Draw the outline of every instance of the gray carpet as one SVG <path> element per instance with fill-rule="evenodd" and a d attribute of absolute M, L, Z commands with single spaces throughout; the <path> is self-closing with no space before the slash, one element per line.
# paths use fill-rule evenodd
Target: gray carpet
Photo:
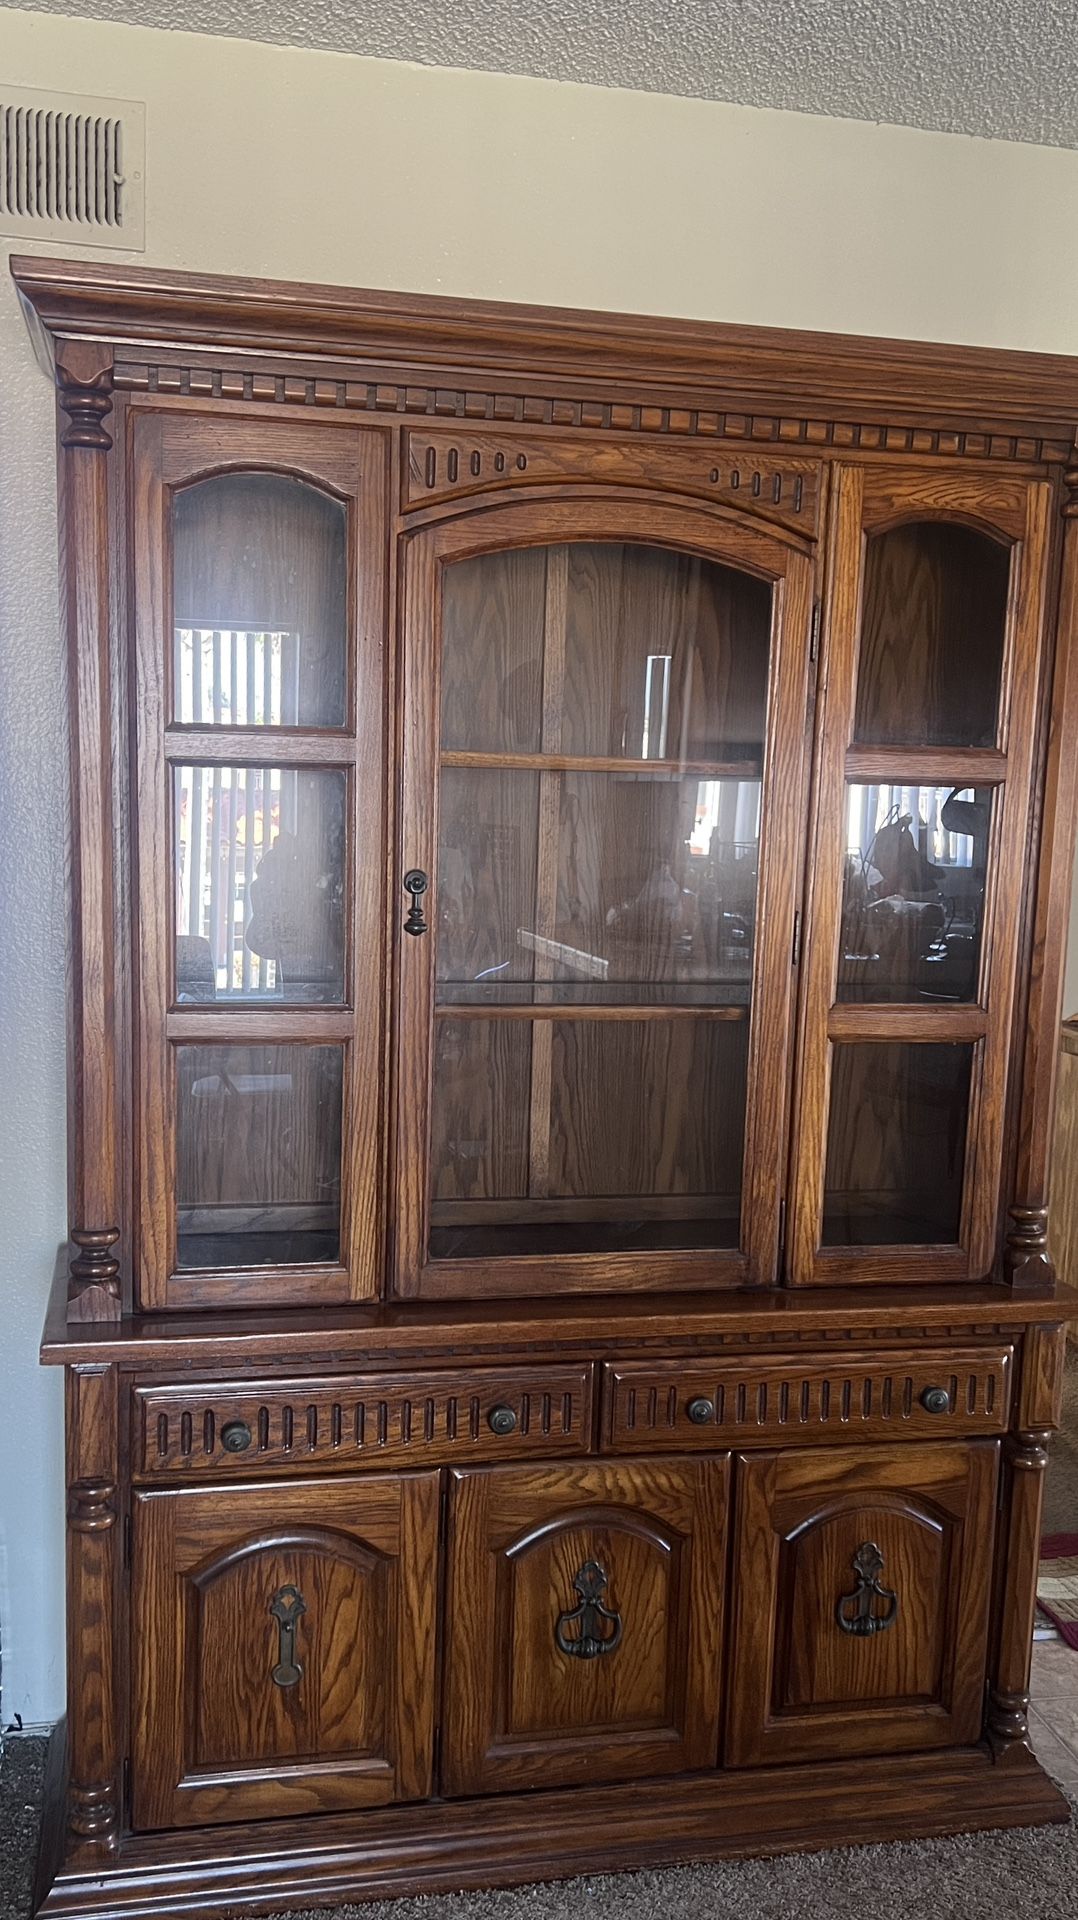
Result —
<path fill-rule="evenodd" d="M 289 1915 L 287 1920 L 803 1920 L 1011 1920 L 1073 1920 L 1078 1906 L 1078 1821 L 1071 1826 L 872 1847 L 757 1861 L 589 1878 L 491 1893 L 433 1897 Z M 0 1769 L 0 1920 L 27 1920 L 44 1742 L 22 1738 L 10 1740 Z"/>

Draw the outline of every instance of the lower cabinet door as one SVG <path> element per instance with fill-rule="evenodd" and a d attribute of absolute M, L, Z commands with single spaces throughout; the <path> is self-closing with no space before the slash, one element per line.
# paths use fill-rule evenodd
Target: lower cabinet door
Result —
<path fill-rule="evenodd" d="M 725 1759 L 731 1765 L 842 1758 L 976 1741 L 981 1733 L 994 1534 L 997 1444 L 986 1442 L 804 1451 L 743 1457 L 738 1462 L 739 1494 L 735 1545 L 731 1682 Z"/>
<path fill-rule="evenodd" d="M 608 1781 L 715 1765 L 719 1733 L 729 1456 L 699 1460 L 574 1464 L 453 1472 L 442 1787 L 450 1794 L 486 1793 L 534 1786 Z"/>
<path fill-rule="evenodd" d="M 132 1788 L 133 1825 L 140 1829 L 276 1817 L 424 1797 L 431 1788 L 439 1495 L 439 1475 L 424 1474 L 138 1493 L 134 1513 L 132 1624 L 134 1662 Z"/>

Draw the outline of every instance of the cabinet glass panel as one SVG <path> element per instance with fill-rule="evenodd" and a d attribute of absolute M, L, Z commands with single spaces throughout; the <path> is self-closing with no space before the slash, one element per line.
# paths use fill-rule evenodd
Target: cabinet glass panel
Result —
<path fill-rule="evenodd" d="M 438 864 L 433 904 L 436 956 L 430 1251 L 434 1258 L 737 1246 L 771 620 L 770 589 L 734 570 L 659 549 L 610 543 L 500 553 L 449 567 L 445 580 Z"/>
<path fill-rule="evenodd" d="M 972 1043 L 853 1042 L 833 1044 L 823 1223 L 823 1245 L 957 1244 L 959 1240 L 973 1049 Z"/>
<path fill-rule="evenodd" d="M 443 611 L 442 745 L 444 749 L 490 753 L 535 753 L 674 762 L 732 760 L 749 762 L 746 772 L 759 772 L 764 730 L 771 600 L 770 587 L 729 567 L 647 546 L 585 543 L 496 554 L 457 564 L 447 574 Z"/>
<path fill-rule="evenodd" d="M 337 1263 L 340 1251 L 343 1046 L 335 1045 L 263 1044 L 184 1044 L 176 1047 L 178 1264 L 183 1269 Z"/>
<path fill-rule="evenodd" d="M 985 534 L 956 523 L 910 522 L 868 537 L 865 552 L 864 587 L 854 738 L 857 743 L 921 746 L 987 747 L 995 745 L 1010 572 L 1010 549 Z"/>
<path fill-rule="evenodd" d="M 738 1245 L 747 1068 L 747 1025 L 744 1020 L 685 1015 L 639 1019 L 459 1018 L 447 1013 L 436 1018 L 432 1153 L 431 1256 L 440 1258 L 733 1247 Z"/>
<path fill-rule="evenodd" d="M 837 996 L 839 1001 L 966 1002 L 976 1000 L 983 924 L 993 789 L 852 782 L 847 788 L 846 848 Z"/>
<path fill-rule="evenodd" d="M 344 996 L 345 822 L 346 774 L 297 768 L 191 765 L 175 768 L 173 841 L 175 866 L 176 1000 L 180 1003 L 340 1002 Z"/>
<path fill-rule="evenodd" d="M 278 474 L 245 472 L 218 475 L 177 491 L 173 500 L 174 720 L 201 726 L 343 726 L 346 720 L 347 530 L 345 505 L 304 481 Z"/>

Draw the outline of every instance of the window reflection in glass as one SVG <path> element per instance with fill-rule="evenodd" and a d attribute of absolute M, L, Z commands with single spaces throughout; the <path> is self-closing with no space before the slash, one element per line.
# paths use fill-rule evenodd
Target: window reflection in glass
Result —
<path fill-rule="evenodd" d="M 977 995 L 992 811 L 992 789 L 852 782 L 847 789 L 847 829 L 838 989 L 839 1001 L 972 1001 Z"/>
<path fill-rule="evenodd" d="M 342 771 L 190 764 L 176 768 L 174 828 L 176 939 L 176 999 L 181 1003 L 216 1001 L 340 1002 L 344 995 L 344 820 L 346 777 Z"/>

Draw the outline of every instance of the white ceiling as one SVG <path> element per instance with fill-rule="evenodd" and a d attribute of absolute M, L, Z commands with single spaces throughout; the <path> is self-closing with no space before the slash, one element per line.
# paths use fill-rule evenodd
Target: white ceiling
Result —
<path fill-rule="evenodd" d="M 165 29 L 180 29 L 395 59 L 632 88 L 1022 141 L 1078 148 L 1078 0 L 529 0 L 31 0 L 35 11 L 81 14 Z"/>

